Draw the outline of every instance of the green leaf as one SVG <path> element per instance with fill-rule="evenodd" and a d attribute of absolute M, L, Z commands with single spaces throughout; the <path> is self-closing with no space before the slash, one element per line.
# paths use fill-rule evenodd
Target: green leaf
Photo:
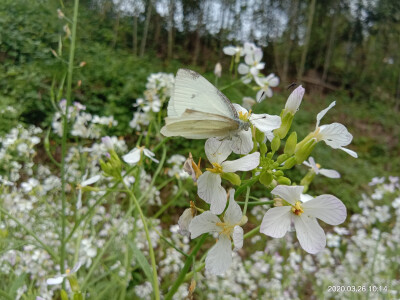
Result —
<path fill-rule="evenodd" d="M 149 282 L 153 283 L 154 285 L 153 280 L 152 270 L 150 265 L 145 256 L 141 250 L 137 248 L 133 241 L 130 241 L 129 244 L 131 247 L 134 256 L 139 265 L 145 274 Z"/>

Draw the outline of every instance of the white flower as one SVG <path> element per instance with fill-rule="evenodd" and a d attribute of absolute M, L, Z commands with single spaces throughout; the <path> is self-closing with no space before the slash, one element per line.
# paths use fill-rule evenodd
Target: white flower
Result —
<path fill-rule="evenodd" d="M 139 162 L 141 158 L 142 154 L 142 153 L 153 161 L 157 163 L 159 162 L 158 160 L 154 158 L 155 154 L 143 146 L 144 147 L 137 147 L 133 149 L 127 154 L 122 157 L 123 160 L 127 163 L 133 165 Z"/>
<path fill-rule="evenodd" d="M 243 121 L 248 121 L 251 123 L 261 131 L 267 134 L 275 129 L 279 128 L 281 125 L 281 119 L 279 116 L 275 116 L 266 114 L 254 114 L 248 111 L 244 108 L 238 104 L 233 104 L 239 115 L 239 118 Z M 237 154 L 246 154 L 250 152 L 253 147 L 252 134 L 251 130 L 243 130 L 234 135 L 231 139 L 231 147 L 233 152 Z"/>
<path fill-rule="evenodd" d="M 340 173 L 334 170 L 330 169 L 323 169 L 319 164 L 315 163 L 315 162 L 314 158 L 310 156 L 308 162 L 306 161 L 303 162 L 303 164 L 312 169 L 315 173 L 316 174 L 320 174 L 325 176 L 329 178 L 340 178 Z"/>
<path fill-rule="evenodd" d="M 215 76 L 220 77 L 221 77 L 222 73 L 222 65 L 218 62 L 215 66 L 214 72 Z"/>
<path fill-rule="evenodd" d="M 290 186 L 278 185 L 271 193 L 278 196 L 284 200 L 286 205 L 276 207 L 269 209 L 265 215 L 261 224 L 260 232 L 275 238 L 280 238 L 284 236 L 293 222 L 301 247 L 308 252 L 314 254 L 324 249 L 326 244 L 326 237 L 324 231 L 317 222 L 317 218 L 331 225 L 340 225 L 346 218 L 346 208 L 342 202 L 337 198 L 331 195 L 322 195 L 303 203 L 299 200 L 301 196 L 304 186 Z"/>
<path fill-rule="evenodd" d="M 106 137 L 102 137 L 101 140 L 104 145 L 105 146 L 107 150 L 112 150 L 113 148 L 113 144 L 111 138 L 108 136 L 104 136 Z"/>
<path fill-rule="evenodd" d="M 259 73 L 259 69 L 260 70 L 264 69 L 266 63 L 262 63 L 261 60 L 263 56 L 263 53 L 261 48 L 257 48 L 253 50 L 255 51 L 248 51 L 246 54 L 245 59 L 245 63 L 247 64 L 240 63 L 238 67 L 238 73 L 246 76 L 242 77 L 244 83 L 250 83 L 251 79 L 252 76 L 257 77 Z"/>
<path fill-rule="evenodd" d="M 205 262 L 206 271 L 216 275 L 222 274 L 227 270 L 228 270 L 232 262 L 232 253 L 231 238 L 233 241 L 235 249 L 241 249 L 243 245 L 243 230 L 241 226 L 246 222 L 242 220 L 242 212 L 240 206 L 235 202 L 234 197 L 235 191 L 231 188 L 229 204 L 223 218 L 223 223 L 216 215 L 209 211 L 207 211 L 198 216 L 193 219 L 189 226 L 189 230 L 193 239 L 205 233 L 218 233 L 219 235 L 217 242 L 210 250 L 207 255 Z"/>
<path fill-rule="evenodd" d="M 88 186 L 92 184 L 97 182 L 101 177 L 101 175 L 96 175 L 88 179 L 86 179 L 88 174 L 88 172 L 86 172 L 83 177 L 83 181 L 79 184 L 77 185 L 78 193 L 76 205 L 77 210 L 82 208 L 82 187 Z"/>
<path fill-rule="evenodd" d="M 290 94 L 285 105 L 285 109 L 287 112 L 291 112 L 294 115 L 298 110 L 305 92 L 305 89 L 300 85 Z"/>
<path fill-rule="evenodd" d="M 243 48 L 242 47 L 228 46 L 227 46 L 223 48 L 224 55 L 225 54 L 231 56 L 240 55 L 238 56 L 242 56 L 246 53 L 243 52 Z"/>
<path fill-rule="evenodd" d="M 258 167 L 260 160 L 260 153 L 256 152 L 245 156 L 239 159 L 232 161 L 226 161 L 227 157 L 231 154 L 230 141 L 225 140 L 221 141 L 215 138 L 209 138 L 205 144 L 205 150 L 207 158 L 213 166 L 213 168 L 209 169 L 198 178 L 198 196 L 211 205 L 210 209 L 213 214 L 220 214 L 224 211 L 227 201 L 225 189 L 221 185 L 221 175 L 224 173 L 233 173 L 237 171 L 248 171 Z"/>
<path fill-rule="evenodd" d="M 255 77 L 255 81 L 261 88 L 257 93 L 256 98 L 259 103 L 265 99 L 265 97 L 272 97 L 273 93 L 271 87 L 275 87 L 279 85 L 279 78 L 273 74 L 271 74 L 266 77 Z"/>
<path fill-rule="evenodd" d="M 71 276 L 72 274 L 77 272 L 81 266 L 81 264 L 78 260 L 78 263 L 70 270 L 71 269 L 67 269 L 65 274 L 62 274 L 56 277 L 47 279 L 46 283 L 49 285 L 54 285 L 61 284 L 65 278 Z"/>
<path fill-rule="evenodd" d="M 316 128 L 313 135 L 317 140 L 317 142 L 322 140 L 328 145 L 334 149 L 340 149 L 344 151 L 350 155 L 356 158 L 358 157 L 356 152 L 343 147 L 350 144 L 353 138 L 352 134 L 350 134 L 345 126 L 339 123 L 334 123 L 326 125 L 319 126 L 320 121 L 327 112 L 335 105 L 335 100 L 325 109 L 318 113 L 317 118 Z"/>

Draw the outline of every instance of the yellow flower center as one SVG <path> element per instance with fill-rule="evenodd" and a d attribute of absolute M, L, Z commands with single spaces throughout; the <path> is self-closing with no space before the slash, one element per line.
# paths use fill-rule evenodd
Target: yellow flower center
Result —
<path fill-rule="evenodd" d="M 236 225 L 237 224 L 233 225 L 226 223 L 221 222 L 217 222 L 216 225 L 222 228 L 222 230 L 220 234 L 224 234 L 229 237 L 232 233 Z"/>
<path fill-rule="evenodd" d="M 298 216 L 299 216 L 304 212 L 302 208 L 301 203 L 300 201 L 296 201 L 295 205 L 293 206 L 292 207 L 292 212 Z"/>
<path fill-rule="evenodd" d="M 212 163 L 213 167 L 214 168 L 206 168 L 206 170 L 216 174 L 220 174 L 223 173 L 222 166 L 217 163 Z"/>
<path fill-rule="evenodd" d="M 250 116 L 252 112 L 250 109 L 249 112 L 241 112 L 243 111 L 238 112 L 239 118 L 241 120 L 245 122 L 247 122 L 248 121 Z"/>
<path fill-rule="evenodd" d="M 65 274 L 69 275 L 70 271 L 71 273 L 70 269 L 66 269 Z"/>
<path fill-rule="evenodd" d="M 316 163 L 317 168 L 320 169 L 321 167 L 322 166 L 318 163 Z"/>

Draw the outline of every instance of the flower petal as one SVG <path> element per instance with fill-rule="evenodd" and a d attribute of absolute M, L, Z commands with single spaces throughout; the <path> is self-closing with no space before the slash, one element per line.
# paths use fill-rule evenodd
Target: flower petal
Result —
<path fill-rule="evenodd" d="M 223 50 L 224 54 L 232 56 L 236 54 L 236 47 L 232 46 L 227 46 L 223 48 Z"/>
<path fill-rule="evenodd" d="M 353 157 L 356 158 L 358 158 L 358 156 L 356 152 L 352 150 L 342 147 L 339 148 L 339 149 L 347 153 Z"/>
<path fill-rule="evenodd" d="M 230 147 L 230 141 L 228 140 L 219 140 L 215 138 L 208 138 L 205 144 L 205 149 L 206 155 L 208 159 L 211 163 L 216 163 L 221 164 L 230 155 L 232 151 Z"/>
<path fill-rule="evenodd" d="M 339 123 L 334 123 L 327 125 L 323 125 L 320 127 L 320 131 L 318 134 L 318 140 L 323 140 L 326 144 L 335 149 L 337 149 L 347 145 L 350 144 L 353 138 L 352 134 L 350 134 L 345 126 Z"/>
<path fill-rule="evenodd" d="M 242 218 L 242 212 L 240 207 L 234 199 L 235 190 L 231 188 L 229 192 L 230 194 L 229 204 L 224 216 L 224 222 L 228 223 L 232 225 L 236 224 L 240 222 Z"/>
<path fill-rule="evenodd" d="M 143 151 L 145 156 L 149 157 L 151 160 L 157 163 L 159 163 L 159 161 L 158 160 L 154 158 L 155 154 L 149 150 L 148 149 L 144 149 Z"/>
<path fill-rule="evenodd" d="M 305 213 L 321 220 L 328 224 L 333 225 L 337 225 L 343 223 L 346 218 L 347 214 L 345 205 L 339 199 L 332 195 L 321 195 L 311 200 L 306 202 L 302 205 Z"/>
<path fill-rule="evenodd" d="M 135 164 L 139 162 L 141 154 L 141 150 L 137 148 L 134 148 L 127 154 L 123 156 L 122 157 L 122 158 L 126 163 L 131 164 Z"/>
<path fill-rule="evenodd" d="M 261 89 L 257 92 L 256 97 L 258 103 L 259 103 L 263 101 L 267 96 L 267 95 L 263 89 Z"/>
<path fill-rule="evenodd" d="M 326 239 L 325 234 L 323 230 L 320 226 L 315 218 L 307 215 L 303 213 L 301 216 L 296 216 L 294 215 L 293 219 L 296 231 L 297 237 L 299 241 L 302 248 L 309 253 L 314 254 L 319 252 L 325 248 L 326 243 Z M 311 200 L 305 203 L 313 201 Z"/>
<path fill-rule="evenodd" d="M 263 218 L 260 229 L 260 232 L 264 234 L 275 238 L 279 238 L 283 237 L 290 228 L 291 220 L 291 206 L 282 206 L 280 207 L 276 207 L 269 209 Z"/>
<path fill-rule="evenodd" d="M 329 169 L 319 169 L 319 172 L 320 174 L 325 176 L 329 178 L 339 178 L 341 177 L 339 172 L 335 170 Z"/>
<path fill-rule="evenodd" d="M 290 203 L 290 204 L 295 205 L 295 202 L 299 200 L 304 188 L 303 186 L 296 186 L 278 185 L 270 192 L 274 195 L 276 195 Z"/>
<path fill-rule="evenodd" d="M 101 175 L 96 175 L 92 177 L 81 182 L 83 183 L 80 184 L 82 187 L 90 185 L 98 181 L 101 177 Z"/>
<path fill-rule="evenodd" d="M 275 115 L 261 114 L 251 114 L 250 118 L 250 122 L 260 130 L 260 131 L 265 132 L 269 132 L 280 127 L 281 125 L 281 117 Z"/>
<path fill-rule="evenodd" d="M 187 208 L 182 214 L 179 219 L 178 221 L 179 229 L 179 233 L 182 235 L 186 236 L 190 236 L 189 226 L 192 220 L 193 220 L 192 209 L 193 208 Z"/>
<path fill-rule="evenodd" d="M 201 175 L 198 179 L 198 196 L 206 202 L 212 205 L 211 206 L 210 209 L 212 213 L 217 214 L 221 214 L 225 208 L 227 200 L 226 190 L 221 186 L 221 177 L 217 174 L 207 171 Z"/>
<path fill-rule="evenodd" d="M 243 131 L 238 132 L 236 136 L 232 136 L 230 145 L 233 152 L 237 154 L 248 154 L 253 148 L 253 144 L 252 135 L 250 130 L 244 131 L 246 130 L 241 130 Z"/>
<path fill-rule="evenodd" d="M 254 59 L 256 62 L 260 62 L 263 56 L 263 52 L 261 48 L 256 48 L 254 52 Z"/>
<path fill-rule="evenodd" d="M 336 102 L 334 100 L 327 108 L 318 113 L 317 118 L 316 128 L 320 126 L 319 125 L 320 121 L 329 110 L 334 106 L 335 106 Z"/>
<path fill-rule="evenodd" d="M 228 270 L 232 262 L 232 254 L 231 243 L 230 238 L 223 234 L 219 238 L 217 242 L 210 250 L 206 257 L 205 264 L 206 271 L 212 274 L 217 275 L 223 274 L 227 270 Z"/>
<path fill-rule="evenodd" d="M 193 239 L 205 233 L 219 232 L 221 231 L 221 227 L 215 224 L 221 222 L 219 218 L 215 215 L 209 211 L 207 211 L 193 218 L 189 225 L 189 230 L 191 234 L 191 238 Z"/>
<path fill-rule="evenodd" d="M 244 59 L 246 64 L 250 66 L 252 66 L 253 65 L 255 61 L 254 60 L 254 55 L 253 53 L 249 53 L 247 54 L 246 54 Z"/>
<path fill-rule="evenodd" d="M 241 249 L 243 246 L 243 238 L 244 232 L 242 227 L 237 225 L 238 226 L 235 226 L 233 231 L 232 238 L 234 245 L 235 249 Z"/>
<path fill-rule="evenodd" d="M 249 171 L 254 169 L 259 165 L 260 161 L 260 154 L 259 152 L 255 152 L 247 155 L 239 159 L 231 161 L 226 161 L 221 164 L 223 171 L 223 172 L 227 173 L 239 171 Z"/>
<path fill-rule="evenodd" d="M 240 63 L 238 67 L 238 73 L 244 75 L 244 74 L 248 74 L 250 69 L 248 66 L 242 63 Z"/>
<path fill-rule="evenodd" d="M 238 114 L 241 113 L 243 114 L 248 113 L 248 112 L 249 111 L 240 105 L 235 103 L 231 104 L 233 105 L 235 109 L 238 113 Z"/>
<path fill-rule="evenodd" d="M 47 285 L 54 285 L 61 284 L 66 276 L 65 274 L 54 278 L 50 278 L 46 280 Z"/>
<path fill-rule="evenodd" d="M 293 113 L 294 115 L 298 110 L 305 92 L 305 89 L 300 85 L 290 94 L 287 100 L 285 107 L 285 109 Z"/>

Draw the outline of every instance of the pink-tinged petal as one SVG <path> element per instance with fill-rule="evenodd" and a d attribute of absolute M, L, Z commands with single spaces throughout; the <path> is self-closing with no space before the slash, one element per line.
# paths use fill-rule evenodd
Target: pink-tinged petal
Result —
<path fill-rule="evenodd" d="M 317 253 L 321 251 L 325 248 L 326 243 L 326 239 L 325 234 L 323 230 L 320 226 L 315 218 L 307 215 L 303 213 L 302 215 L 298 216 L 294 215 L 293 219 L 296 231 L 296 234 L 302 248 L 309 253 L 313 254 Z M 305 203 L 313 201 L 311 200 Z"/>
<path fill-rule="evenodd" d="M 235 190 L 231 188 L 229 192 L 230 194 L 229 204 L 224 216 L 224 222 L 232 225 L 236 224 L 240 222 L 242 218 L 242 212 L 240 207 L 234 199 Z"/>
<path fill-rule="evenodd" d="M 319 219 L 330 225 L 337 225 L 342 223 L 346 220 L 347 213 L 345 205 L 339 199 L 332 195 L 326 195 L 321 195 L 311 200 L 306 202 L 302 205 L 305 213 L 311 216 Z"/>
<path fill-rule="evenodd" d="M 334 100 L 327 108 L 318 113 L 317 118 L 317 119 L 316 127 L 320 127 L 319 126 L 320 121 L 329 110 L 334 106 L 335 106 L 336 102 Z"/>
<path fill-rule="evenodd" d="M 276 195 L 290 203 L 290 204 L 295 205 L 296 201 L 300 200 L 300 195 L 302 194 L 304 187 L 302 186 L 296 186 L 278 185 L 270 192 L 274 195 Z"/>
<path fill-rule="evenodd" d="M 233 161 L 226 161 L 221 164 L 223 171 L 223 172 L 228 173 L 239 171 L 249 171 L 254 169 L 259 165 L 260 161 L 260 154 L 259 152 L 255 152 L 251 154 L 250 154 Z"/>
<path fill-rule="evenodd" d="M 339 123 L 334 123 L 327 125 L 323 125 L 320 127 L 320 131 L 318 134 L 318 140 L 323 140 L 326 144 L 335 149 L 337 149 L 347 145 L 350 144 L 353 138 L 352 134 L 350 134 L 345 126 Z"/>
<path fill-rule="evenodd" d="M 217 214 L 221 214 L 225 208 L 227 200 L 226 190 L 221 186 L 221 177 L 217 174 L 207 171 L 201 175 L 198 179 L 198 196 L 203 200 L 211 205 L 210 209 L 212 213 Z"/>
<path fill-rule="evenodd" d="M 237 51 L 236 50 L 237 48 L 233 46 L 227 46 L 223 48 L 223 50 L 224 54 L 232 56 L 236 54 Z"/>
<path fill-rule="evenodd" d="M 132 165 L 138 163 L 140 159 L 141 155 L 141 150 L 137 148 L 135 148 L 132 150 L 127 154 L 121 157 L 127 163 Z"/>
<path fill-rule="evenodd" d="M 230 238 L 223 234 L 219 236 L 219 238 L 216 244 L 212 247 L 208 253 L 205 261 L 205 265 L 206 271 L 212 274 L 216 275 L 220 275 L 228 270 L 232 262 L 232 254 L 231 243 Z"/>
<path fill-rule="evenodd" d="M 205 233 L 221 232 L 221 227 L 216 225 L 216 224 L 221 222 L 219 218 L 215 215 L 209 211 L 207 211 L 193 218 L 189 225 L 189 230 L 191 234 L 191 238 L 193 239 Z"/>
<path fill-rule="evenodd" d="M 238 67 L 238 73 L 242 75 L 248 74 L 250 69 L 248 66 L 242 63 L 240 63 Z"/>
<path fill-rule="evenodd" d="M 47 285 L 54 285 L 61 284 L 66 276 L 67 275 L 61 275 L 59 276 L 54 278 L 50 278 L 46 280 Z"/>
<path fill-rule="evenodd" d="M 265 132 L 269 132 L 280 127 L 281 125 L 281 119 L 279 116 L 264 114 L 252 114 L 250 117 L 250 122 L 260 130 L 260 131 Z"/>
<path fill-rule="evenodd" d="M 239 226 L 235 226 L 233 231 L 232 238 L 235 249 L 241 249 L 243 246 L 243 237 L 244 233 L 243 228 Z"/>
<path fill-rule="evenodd" d="M 279 238 L 283 237 L 290 228 L 291 218 L 291 206 L 282 206 L 280 207 L 276 207 L 269 209 L 263 218 L 260 229 L 260 232 L 264 234 L 275 238 Z"/>
<path fill-rule="evenodd" d="M 241 112 L 243 114 L 248 113 L 248 109 L 247 111 L 245 108 L 238 104 L 234 103 L 232 105 L 234 106 L 235 110 L 239 113 Z"/>
<path fill-rule="evenodd" d="M 231 140 L 231 148 L 234 153 L 239 154 L 248 154 L 253 148 L 253 144 L 252 135 L 250 130 L 244 131 L 246 130 L 243 130 L 239 132 L 238 131 L 237 135 L 232 137 Z"/>
<path fill-rule="evenodd" d="M 285 109 L 293 113 L 294 115 L 298 110 L 305 92 L 305 89 L 300 85 L 291 93 L 287 100 L 285 107 Z"/>
<path fill-rule="evenodd" d="M 329 169 L 320 169 L 319 172 L 320 174 L 325 176 L 329 178 L 339 178 L 341 177 L 339 172 L 335 170 Z"/>
<path fill-rule="evenodd" d="M 219 140 L 215 138 L 208 138 L 205 144 L 205 152 L 208 159 L 211 163 L 216 163 L 220 164 L 227 159 L 227 158 L 231 153 L 232 151 L 230 147 L 230 141 L 228 140 Z"/>
<path fill-rule="evenodd" d="M 339 148 L 339 149 L 345 152 L 355 158 L 358 158 L 358 156 L 356 152 L 352 150 L 342 147 Z"/>

